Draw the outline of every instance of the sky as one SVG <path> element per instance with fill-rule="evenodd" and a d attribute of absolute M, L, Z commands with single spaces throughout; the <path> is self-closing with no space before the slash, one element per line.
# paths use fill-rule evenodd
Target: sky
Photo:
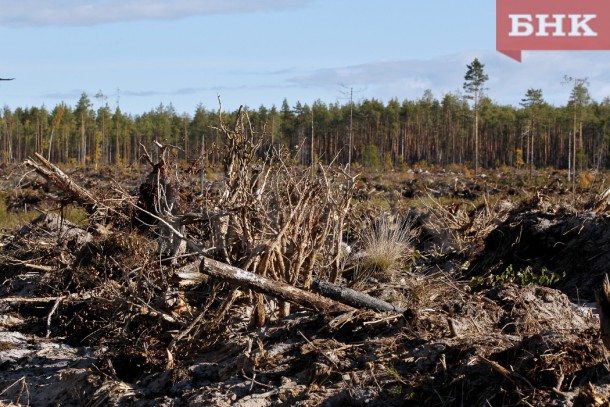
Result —
<path fill-rule="evenodd" d="M 571 88 L 563 82 L 564 75 L 589 79 L 591 97 L 597 100 L 610 96 L 610 51 L 524 51 L 521 64 L 495 51 L 495 2 L 491 0 L 375 0 L 0 0 L 1 78 L 16 78 L 10 82 L 0 82 L 0 105 L 12 108 L 45 106 L 50 109 L 62 102 L 74 107 L 85 92 L 95 108 L 107 103 L 111 108 L 119 106 L 123 112 L 138 115 L 171 104 L 178 113 L 193 114 L 198 105 L 215 111 L 220 96 L 224 110 L 233 110 L 243 105 L 256 110 L 260 105 L 280 107 L 285 98 L 292 107 L 298 102 L 348 103 L 350 90 L 355 101 L 374 98 L 386 102 L 393 98 L 416 100 L 428 89 L 440 100 L 446 93 L 461 93 L 467 65 L 476 57 L 482 62 L 489 77 L 486 94 L 497 103 L 518 105 L 528 88 L 541 88 L 546 101 L 555 105 L 565 105 Z"/>

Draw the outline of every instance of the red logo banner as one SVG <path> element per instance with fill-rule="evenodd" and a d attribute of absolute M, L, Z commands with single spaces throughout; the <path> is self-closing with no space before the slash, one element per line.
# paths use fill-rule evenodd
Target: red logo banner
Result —
<path fill-rule="evenodd" d="M 522 50 L 610 50 L 610 1 L 606 0 L 496 0 L 496 50 L 520 62 Z"/>

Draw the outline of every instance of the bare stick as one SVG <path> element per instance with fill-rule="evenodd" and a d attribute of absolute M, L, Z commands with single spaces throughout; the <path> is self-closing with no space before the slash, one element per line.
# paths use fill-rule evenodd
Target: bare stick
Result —
<path fill-rule="evenodd" d="M 495 371 L 507 379 L 514 383 L 521 382 L 525 384 L 531 389 L 535 388 L 528 380 L 522 376 L 505 368 L 498 363 L 494 361 L 488 359 L 483 356 L 479 355 L 478 358 L 483 362 L 489 366 Z"/>
<path fill-rule="evenodd" d="M 64 297 L 60 296 L 61 297 L 58 297 L 49 313 L 47 317 L 47 329 L 46 338 L 49 338 L 51 334 L 50 328 L 51 326 L 51 322 L 53 314 L 55 313 L 60 303 Z"/>
<path fill-rule="evenodd" d="M 323 281 L 315 280 L 312 286 L 314 290 L 324 296 L 358 308 L 366 308 L 381 312 L 392 312 L 403 313 L 406 309 L 402 308 L 360 292 L 354 290 L 349 288 L 340 286 Z"/>

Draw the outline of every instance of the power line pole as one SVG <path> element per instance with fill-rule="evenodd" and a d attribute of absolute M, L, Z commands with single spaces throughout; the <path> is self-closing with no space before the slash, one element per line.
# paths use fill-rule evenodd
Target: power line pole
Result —
<path fill-rule="evenodd" d="M 348 174 L 350 174 L 352 161 L 353 157 L 354 144 L 353 133 L 353 117 L 354 113 L 353 109 L 354 105 L 353 97 L 354 91 L 353 87 L 350 87 L 349 90 L 350 117 L 349 122 L 349 126 L 348 157 L 348 163 L 347 168 Z M 347 85 L 340 85 L 346 90 L 341 92 L 345 99 L 348 99 Z M 360 89 L 356 89 L 356 93 L 361 92 L 365 90 L 365 87 Z M 345 146 L 343 144 L 342 148 Z"/>
<path fill-rule="evenodd" d="M 314 107 L 315 101 L 312 105 L 311 112 L 311 142 L 310 153 L 311 167 L 313 171 L 313 169 L 315 164 L 314 153 Z"/>
<path fill-rule="evenodd" d="M 350 88 L 350 117 L 349 138 L 349 143 L 348 164 L 348 174 L 352 175 L 351 174 L 352 151 L 353 145 L 353 88 Z"/>
<path fill-rule="evenodd" d="M 201 139 L 201 155 L 200 180 L 201 196 L 204 196 L 205 176 L 206 153 L 205 146 L 205 134 L 206 133 L 202 132 Z"/>

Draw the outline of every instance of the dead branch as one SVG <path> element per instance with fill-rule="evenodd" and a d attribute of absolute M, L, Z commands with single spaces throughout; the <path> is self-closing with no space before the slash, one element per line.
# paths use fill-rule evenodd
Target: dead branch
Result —
<path fill-rule="evenodd" d="M 99 210 L 106 212 L 109 210 L 108 206 L 101 202 L 88 191 L 77 184 L 65 173 L 38 153 L 33 153 L 40 163 L 35 162 L 31 159 L 27 159 L 23 162 L 28 166 L 31 167 L 40 175 L 48 181 L 53 183 L 72 198 L 72 199 L 80 204 L 90 213 L 94 213 Z"/>
<path fill-rule="evenodd" d="M 343 287 L 323 281 L 318 280 L 314 280 L 312 287 L 319 294 L 337 301 L 347 304 L 356 308 L 365 308 L 374 310 L 380 312 L 393 312 L 402 313 L 407 310 L 397 306 L 346 287 Z"/>
<path fill-rule="evenodd" d="M 60 302 L 64 300 L 80 301 L 84 301 L 89 300 L 95 296 L 91 293 L 74 293 L 67 295 L 63 296 L 41 297 L 8 297 L 0 298 L 0 304 L 40 304 Z"/>
<path fill-rule="evenodd" d="M 200 265 L 200 272 L 228 283 L 251 289 L 257 292 L 269 295 L 282 300 L 311 309 L 318 311 L 322 311 L 332 313 L 353 311 L 352 307 L 304 290 L 282 282 L 269 279 L 209 258 L 204 258 Z"/>
<path fill-rule="evenodd" d="M 514 383 L 520 382 L 525 384 L 531 389 L 535 388 L 528 380 L 522 376 L 505 368 L 498 363 L 489 359 L 488 359 L 481 355 L 477 356 L 482 362 L 486 364 L 490 367 L 495 371 L 507 379 Z"/>
<path fill-rule="evenodd" d="M 55 268 L 51 266 L 35 264 L 35 263 L 25 261 L 21 260 L 8 256 L 0 256 L 0 259 L 6 261 L 8 265 L 15 266 L 21 266 L 27 268 L 48 272 L 55 270 Z"/>
<path fill-rule="evenodd" d="M 593 207 L 593 211 L 598 213 L 603 212 L 607 212 L 610 208 L 610 187 L 596 197 L 596 201 Z"/>
<path fill-rule="evenodd" d="M 51 324 L 52 318 L 58 307 L 60 303 L 64 297 L 58 297 L 48 315 L 47 316 L 47 329 L 46 338 L 49 338 L 51 334 Z"/>

